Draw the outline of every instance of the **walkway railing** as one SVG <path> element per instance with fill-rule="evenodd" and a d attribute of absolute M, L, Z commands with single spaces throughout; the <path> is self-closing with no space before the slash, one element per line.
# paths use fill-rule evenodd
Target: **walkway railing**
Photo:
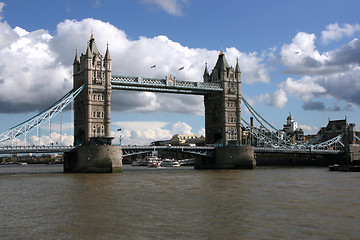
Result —
<path fill-rule="evenodd" d="M 216 147 L 210 146 L 152 146 L 148 146 L 144 145 L 146 146 L 123 146 L 123 156 L 127 156 L 139 154 L 154 151 L 162 150 L 175 151 L 179 151 L 193 154 L 197 155 L 206 156 L 210 157 L 213 156 L 213 152 L 215 148 Z"/>
<path fill-rule="evenodd" d="M 223 91 L 221 84 L 217 83 L 205 83 L 201 82 L 181 81 L 176 80 L 172 78 L 163 79 L 132 77 L 121 76 L 113 75 L 111 78 L 112 89 L 121 90 L 146 91 L 156 92 L 173 93 L 183 94 L 202 95 L 209 94 L 215 92 Z"/>

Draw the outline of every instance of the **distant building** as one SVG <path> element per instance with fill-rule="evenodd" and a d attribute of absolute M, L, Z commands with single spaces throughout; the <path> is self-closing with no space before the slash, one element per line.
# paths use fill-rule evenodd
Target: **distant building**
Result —
<path fill-rule="evenodd" d="M 297 122 L 295 122 L 293 116 L 292 118 L 291 113 L 289 113 L 289 116 L 287 118 L 287 123 L 283 125 L 283 130 L 287 135 L 291 135 L 292 134 L 296 131 L 298 127 Z"/>
<path fill-rule="evenodd" d="M 194 145 L 192 144 L 199 145 L 204 145 L 205 143 L 205 138 L 204 136 L 200 136 L 193 134 L 175 134 L 170 141 L 172 146 L 179 146 Z"/>
<path fill-rule="evenodd" d="M 342 120 L 335 120 L 329 121 L 326 127 L 322 127 L 318 133 L 318 135 L 322 136 L 324 140 L 328 140 L 333 138 L 341 134 L 345 134 L 342 138 L 342 143 L 346 145 L 350 144 L 354 144 L 357 143 L 357 137 L 356 139 L 357 134 L 355 128 L 355 124 L 353 123 L 347 123 L 346 119 Z"/>
<path fill-rule="evenodd" d="M 287 118 L 287 120 L 286 124 L 283 125 L 283 130 L 285 133 L 287 135 L 297 141 L 301 141 L 301 142 L 305 141 L 304 132 L 301 128 L 298 128 L 298 123 L 294 121 L 294 119 L 291 114 L 290 112 L 289 115 Z"/>
<path fill-rule="evenodd" d="M 155 141 L 150 144 L 153 146 L 167 146 L 171 144 L 171 140 L 157 140 L 159 141 Z"/>

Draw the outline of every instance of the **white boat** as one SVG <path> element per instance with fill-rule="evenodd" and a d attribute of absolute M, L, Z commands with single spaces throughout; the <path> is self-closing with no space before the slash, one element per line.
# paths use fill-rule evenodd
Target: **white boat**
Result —
<path fill-rule="evenodd" d="M 136 160 L 132 162 L 132 166 L 146 166 L 147 164 L 146 160 L 144 159 L 136 159 Z"/>
<path fill-rule="evenodd" d="M 144 159 L 136 159 L 136 160 L 132 162 L 132 166 L 149 166 L 149 167 L 151 166 L 149 165 L 154 166 L 157 162 L 160 163 L 161 159 L 156 156 L 152 156 L 148 157 Z"/>
<path fill-rule="evenodd" d="M 148 162 L 147 166 L 150 167 L 160 167 L 161 162 L 161 158 L 159 158 L 156 156 L 152 156 L 148 158 Z"/>
<path fill-rule="evenodd" d="M 164 167 L 178 167 L 180 166 L 179 162 L 174 159 L 164 159 L 161 161 L 161 165 L 159 166 Z"/>
<path fill-rule="evenodd" d="M 195 160 L 195 158 L 191 158 L 187 159 L 183 159 L 179 160 L 178 161 L 181 166 L 194 166 Z"/>
<path fill-rule="evenodd" d="M 138 160 L 132 161 L 131 165 L 134 166 L 141 166 L 141 162 L 137 159 Z"/>

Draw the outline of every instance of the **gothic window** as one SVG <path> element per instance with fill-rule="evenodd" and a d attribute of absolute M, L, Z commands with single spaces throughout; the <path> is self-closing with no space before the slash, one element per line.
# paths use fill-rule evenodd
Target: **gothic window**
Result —
<path fill-rule="evenodd" d="M 92 137 L 95 137 L 96 135 L 96 128 L 97 127 L 93 126 Z"/>
<path fill-rule="evenodd" d="M 100 95 L 98 95 L 97 98 L 98 101 L 100 101 Z"/>
<path fill-rule="evenodd" d="M 98 60 L 97 62 L 97 66 L 100 67 L 101 67 L 101 60 Z"/>
<path fill-rule="evenodd" d="M 96 100 L 96 96 L 94 94 L 93 96 L 93 100 L 95 101 Z"/>
<path fill-rule="evenodd" d="M 237 138 L 237 132 L 235 128 L 230 128 L 232 129 L 227 130 L 227 134 L 225 135 L 227 135 L 227 139 L 230 140 L 236 140 Z"/>
<path fill-rule="evenodd" d="M 227 104 L 228 108 L 235 108 L 235 102 L 233 101 L 229 101 Z"/>
<path fill-rule="evenodd" d="M 100 112 L 97 112 L 97 118 L 100 118 Z"/>
<path fill-rule="evenodd" d="M 235 84 L 232 82 L 230 82 L 228 86 L 228 93 L 232 93 L 232 94 L 236 93 L 236 91 Z"/>
<path fill-rule="evenodd" d="M 103 75 L 101 71 L 94 71 L 93 74 L 93 80 L 94 84 L 100 84 L 104 83 L 102 81 L 103 76 L 102 78 Z"/>
<path fill-rule="evenodd" d="M 104 118 L 104 112 L 101 112 L 101 118 Z"/>
<path fill-rule="evenodd" d="M 93 118 L 96 118 L 96 112 L 93 112 Z"/>
<path fill-rule="evenodd" d="M 236 118 L 232 113 L 229 117 L 228 115 L 228 122 L 234 123 L 235 121 L 236 123 Z"/>

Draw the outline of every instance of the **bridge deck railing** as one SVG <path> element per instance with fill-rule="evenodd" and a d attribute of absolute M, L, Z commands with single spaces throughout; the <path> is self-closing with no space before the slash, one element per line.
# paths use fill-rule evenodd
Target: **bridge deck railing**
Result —
<path fill-rule="evenodd" d="M 293 153 L 318 153 L 327 154 L 325 153 L 332 154 L 337 154 L 342 153 L 345 151 L 343 150 L 323 149 L 319 149 L 303 148 L 280 148 L 262 147 L 256 147 L 255 146 L 254 151 L 259 153 L 262 152 L 274 152 Z"/>
<path fill-rule="evenodd" d="M 43 145 L 41 146 L 6 146 L 0 147 L 0 154 L 7 154 L 26 153 L 53 153 L 64 152 L 68 152 L 74 149 L 74 146 L 65 146 L 47 145 Z"/>
<path fill-rule="evenodd" d="M 173 90 L 178 89 L 180 93 L 185 93 L 187 92 L 180 91 L 181 89 L 185 90 L 189 90 L 198 91 L 198 93 L 202 92 L 203 95 L 210 92 L 219 91 L 223 91 L 222 87 L 220 83 L 208 83 L 187 81 L 183 81 L 168 79 L 143 78 L 139 77 L 132 77 L 113 75 L 111 78 L 112 87 L 116 89 L 120 89 L 122 88 L 127 89 L 140 90 L 144 90 L 148 89 L 152 91 L 167 91 L 164 89 L 172 90 L 171 92 L 177 92 Z M 191 92 L 193 94 L 197 93 Z"/>

